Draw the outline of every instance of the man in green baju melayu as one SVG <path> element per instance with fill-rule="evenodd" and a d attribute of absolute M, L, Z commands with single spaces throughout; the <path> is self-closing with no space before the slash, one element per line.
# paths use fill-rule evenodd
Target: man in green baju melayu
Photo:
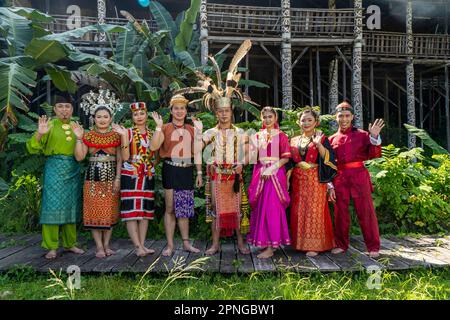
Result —
<path fill-rule="evenodd" d="M 47 116 L 40 116 L 38 123 L 38 130 L 26 144 L 28 152 L 32 154 L 43 153 L 46 157 L 40 218 L 40 224 L 42 224 L 42 247 L 50 251 L 44 256 L 48 259 L 56 259 L 59 245 L 59 230 L 62 234 L 62 244 L 65 250 L 78 254 L 85 253 L 82 249 L 76 247 L 77 236 L 76 231 L 76 223 L 81 219 L 81 191 L 80 168 L 79 164 L 74 157 L 74 148 L 76 143 L 80 143 L 73 132 L 71 119 L 73 111 L 72 101 L 69 95 L 56 96 L 54 107 L 55 118 L 50 120 Z"/>

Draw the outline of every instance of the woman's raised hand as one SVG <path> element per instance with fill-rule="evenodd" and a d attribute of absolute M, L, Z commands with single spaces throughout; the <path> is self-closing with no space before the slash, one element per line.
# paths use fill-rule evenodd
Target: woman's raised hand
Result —
<path fill-rule="evenodd" d="M 152 117 L 156 124 L 156 128 L 157 127 L 161 128 L 163 125 L 163 120 L 161 116 L 157 112 L 153 111 L 151 114 Z"/>
<path fill-rule="evenodd" d="M 113 123 L 112 126 L 113 131 L 114 131 L 120 135 L 123 136 L 127 134 L 127 129 L 122 126 L 121 126 L 117 124 Z"/>

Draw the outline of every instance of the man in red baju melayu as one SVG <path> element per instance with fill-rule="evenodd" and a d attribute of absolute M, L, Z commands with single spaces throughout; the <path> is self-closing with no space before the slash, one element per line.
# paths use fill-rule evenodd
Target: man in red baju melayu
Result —
<path fill-rule="evenodd" d="M 352 123 L 354 116 L 353 107 L 347 102 L 343 102 L 336 107 L 336 117 L 339 127 L 338 132 L 331 136 L 329 140 L 335 153 L 337 163 L 338 173 L 333 182 L 336 196 L 334 208 L 335 239 L 336 247 L 331 252 L 335 254 L 345 252 L 349 245 L 349 233 L 350 223 L 349 202 L 352 197 L 357 216 L 370 257 L 379 257 L 380 241 L 378 223 L 373 204 L 372 196 L 373 188 L 369 173 L 363 162 L 381 156 L 381 139 L 379 134 L 384 125 L 383 119 L 376 119 L 373 124 L 369 124 L 369 132 L 354 127 Z"/>

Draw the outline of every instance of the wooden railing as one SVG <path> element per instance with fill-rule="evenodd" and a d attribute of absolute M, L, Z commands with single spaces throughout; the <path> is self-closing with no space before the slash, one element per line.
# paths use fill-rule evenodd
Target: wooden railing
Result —
<path fill-rule="evenodd" d="M 308 36 L 331 37 L 335 36 L 342 37 L 353 37 L 354 19 L 354 13 L 353 9 L 326 10 L 327 9 L 299 9 L 293 8 L 291 11 L 291 30 L 293 37 Z"/>
<path fill-rule="evenodd" d="M 217 4 L 208 4 L 207 8 L 208 12 L 208 26 L 210 34 L 219 35 L 231 34 L 248 35 L 269 35 L 281 35 L 281 8 L 273 7 L 260 7 L 240 6 Z"/>
<path fill-rule="evenodd" d="M 54 21 L 48 25 L 49 30 L 55 33 L 60 33 L 65 32 L 70 30 L 67 24 L 69 16 L 65 15 L 53 15 Z M 98 32 L 90 32 L 85 34 L 82 38 L 72 40 L 75 44 L 84 43 L 87 45 L 92 45 L 92 42 L 98 42 Z M 91 25 L 94 25 L 98 23 L 97 17 L 88 17 L 84 16 L 80 18 L 80 26 L 83 27 Z M 105 23 L 108 24 L 120 25 L 125 26 L 128 22 L 128 20 L 124 18 L 111 18 L 109 17 L 105 19 Z M 158 29 L 155 20 L 147 20 L 147 24 L 148 24 L 151 31 L 157 31 Z M 112 34 L 112 40 L 114 41 L 118 34 Z"/>
<path fill-rule="evenodd" d="M 363 53 L 372 56 L 407 57 L 407 39 L 405 33 L 383 32 L 378 32 L 368 31 L 363 33 L 365 44 L 363 47 Z M 413 54 L 414 58 L 443 59 L 450 59 L 450 36 L 446 35 L 432 34 L 414 34 L 413 39 Z"/>
<path fill-rule="evenodd" d="M 281 37 L 281 9 L 276 7 L 270 8 L 262 7 L 235 6 L 215 4 L 208 4 L 208 16 L 209 34 L 217 36 L 226 35 L 268 37 Z M 352 9 L 327 10 L 317 9 L 296 9 L 292 8 L 291 30 L 293 38 L 352 38 L 354 17 Z M 371 31 L 363 31 L 363 37 L 364 41 L 363 52 L 366 56 L 378 56 L 396 58 L 403 58 L 407 56 L 406 49 L 406 33 Z M 450 36 L 446 35 L 424 34 L 414 34 L 414 58 L 419 59 L 423 58 L 432 59 L 450 59 Z M 55 21 L 48 25 L 49 29 L 56 33 L 68 31 L 67 20 L 69 16 L 55 15 Z M 96 32 L 90 32 L 80 39 L 72 40 L 76 45 L 91 46 L 99 46 Z M 123 18 L 106 18 L 106 24 L 126 25 L 128 21 Z M 81 17 L 81 27 L 98 23 L 96 17 Z M 158 30 L 155 20 L 146 21 L 152 31 Z M 112 40 L 116 39 L 117 35 L 113 33 Z"/>

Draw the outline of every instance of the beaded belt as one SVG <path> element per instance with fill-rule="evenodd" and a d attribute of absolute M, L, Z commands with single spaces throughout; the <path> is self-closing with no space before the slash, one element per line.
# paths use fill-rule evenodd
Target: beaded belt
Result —
<path fill-rule="evenodd" d="M 179 161 L 175 162 L 168 160 L 164 160 L 164 162 L 172 166 L 179 167 L 191 167 L 193 166 L 192 162 L 190 163 L 186 163 L 183 161 Z"/>
<path fill-rule="evenodd" d="M 98 157 L 91 157 L 90 156 L 89 161 L 96 162 L 107 162 L 116 161 L 116 156 L 102 156 Z"/>

